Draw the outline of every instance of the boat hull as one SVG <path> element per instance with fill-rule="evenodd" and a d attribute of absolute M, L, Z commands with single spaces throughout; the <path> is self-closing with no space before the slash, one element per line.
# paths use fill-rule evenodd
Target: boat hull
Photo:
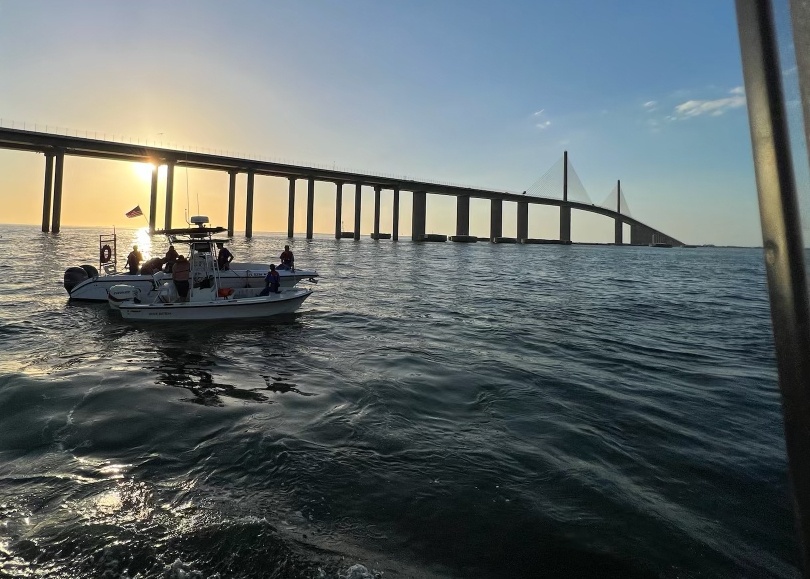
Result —
<path fill-rule="evenodd" d="M 223 299 L 214 301 L 138 304 L 130 302 L 120 304 L 117 309 L 124 319 L 138 321 L 191 321 L 251 319 L 266 318 L 295 312 L 312 292 L 312 290 L 292 289 L 268 296 L 253 297 L 237 299 Z"/>
<path fill-rule="evenodd" d="M 107 302 L 109 289 L 116 285 L 129 285 L 139 290 L 142 301 L 148 302 L 154 299 L 163 281 L 171 279 L 170 274 L 160 273 L 155 275 L 119 274 L 104 275 L 85 280 L 69 290 L 69 298 L 73 300 Z M 263 288 L 265 284 L 264 280 L 268 268 L 262 269 L 258 268 L 254 270 L 250 269 L 239 270 L 233 269 L 219 272 L 219 287 L 236 289 L 248 287 L 255 288 Z M 293 288 L 299 281 L 313 279 L 318 276 L 317 272 L 309 270 L 279 270 L 280 288 L 284 289 Z"/>

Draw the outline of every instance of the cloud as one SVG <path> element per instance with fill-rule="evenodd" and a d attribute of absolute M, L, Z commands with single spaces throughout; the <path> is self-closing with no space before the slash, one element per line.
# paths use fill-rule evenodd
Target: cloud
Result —
<path fill-rule="evenodd" d="M 657 110 L 657 101 L 652 100 L 646 102 L 642 105 L 644 109 L 650 112 Z"/>
<path fill-rule="evenodd" d="M 545 109 L 540 109 L 532 114 L 532 119 L 538 129 L 543 130 L 547 129 L 551 125 L 551 121 L 545 118 Z"/>
<path fill-rule="evenodd" d="M 740 86 L 730 90 L 728 97 L 712 100 L 689 100 L 676 106 L 669 120 L 683 120 L 705 115 L 714 116 L 720 116 L 729 110 L 745 106 L 746 102 L 744 88 Z"/>

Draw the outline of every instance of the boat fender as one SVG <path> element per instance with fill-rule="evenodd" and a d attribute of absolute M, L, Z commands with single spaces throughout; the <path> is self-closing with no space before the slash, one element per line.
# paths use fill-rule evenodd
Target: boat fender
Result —
<path fill-rule="evenodd" d="M 107 263 L 111 261 L 112 254 L 112 250 L 109 244 L 106 244 L 100 248 L 100 263 L 103 264 Z"/>

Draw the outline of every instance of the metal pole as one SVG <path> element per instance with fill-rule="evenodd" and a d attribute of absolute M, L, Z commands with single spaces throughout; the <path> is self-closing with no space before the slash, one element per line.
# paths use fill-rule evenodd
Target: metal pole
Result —
<path fill-rule="evenodd" d="M 799 209 L 795 186 L 778 51 L 772 6 L 770 0 L 736 0 L 738 27 L 759 201 L 765 259 L 785 430 L 785 437 L 801 558 L 805 575 L 810 571 L 808 548 L 810 544 L 810 457 L 807 452 L 810 447 L 810 325 L 810 319 Z"/>

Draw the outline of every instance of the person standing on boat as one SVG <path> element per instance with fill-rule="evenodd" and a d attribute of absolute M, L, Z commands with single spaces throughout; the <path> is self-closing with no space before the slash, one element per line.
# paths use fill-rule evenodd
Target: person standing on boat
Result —
<path fill-rule="evenodd" d="M 279 265 L 279 269 L 286 269 L 290 270 L 294 269 L 294 257 L 289 245 L 285 245 L 285 249 L 280 256 L 281 264 Z"/>
<path fill-rule="evenodd" d="M 164 260 L 165 266 L 165 271 L 170 274 L 174 265 L 178 258 L 178 253 L 175 249 L 173 245 L 171 245 L 166 253 Z"/>
<path fill-rule="evenodd" d="M 126 264 L 129 270 L 130 274 L 137 274 L 138 272 L 140 262 L 144 260 L 141 253 L 138 249 L 137 245 L 133 245 L 133 251 L 129 253 Z"/>
<path fill-rule="evenodd" d="M 218 268 L 220 271 L 229 270 L 229 264 L 234 258 L 233 254 L 221 243 L 217 243 L 219 250 L 217 259 L 218 263 Z"/>
<path fill-rule="evenodd" d="M 272 293 L 279 293 L 280 280 L 280 276 L 273 263 L 271 266 L 265 278 L 265 288 L 260 292 L 259 296 L 266 296 Z"/>
<path fill-rule="evenodd" d="M 180 301 L 188 301 L 189 282 L 190 274 L 190 263 L 181 253 L 177 259 L 172 270 L 172 279 L 177 290 Z"/>

